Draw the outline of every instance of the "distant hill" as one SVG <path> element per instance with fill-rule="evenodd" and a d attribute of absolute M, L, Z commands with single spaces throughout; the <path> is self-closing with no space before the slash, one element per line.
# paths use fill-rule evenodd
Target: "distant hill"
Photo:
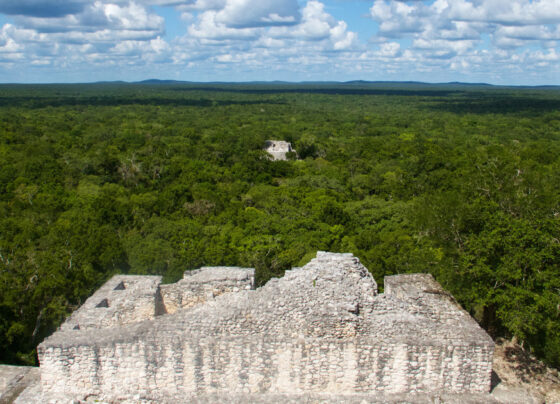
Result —
<path fill-rule="evenodd" d="M 279 91 L 298 92 L 302 90 L 320 92 L 328 90 L 346 93 L 370 91 L 398 91 L 412 91 L 416 92 L 427 91 L 431 93 L 439 91 L 463 91 L 494 90 L 547 90 L 556 91 L 560 90 L 560 85 L 538 85 L 534 86 L 518 85 L 499 85 L 480 82 L 479 83 L 453 82 L 432 83 L 417 81 L 373 81 L 363 80 L 339 81 L 307 81 L 293 82 L 276 80 L 272 81 L 248 81 L 240 82 L 212 81 L 202 82 L 152 78 L 139 81 L 124 81 L 120 80 L 110 81 L 101 81 L 85 83 L 50 83 L 32 84 L 0 83 L 3 86 L 23 85 L 28 87 L 39 86 L 131 86 L 135 85 L 164 86 L 177 86 L 177 89 L 196 89 L 212 91 L 220 91 L 227 87 L 229 91 L 273 91 Z"/>
<path fill-rule="evenodd" d="M 152 85 L 187 84 L 198 85 L 202 86 L 211 85 L 241 86 L 252 85 L 279 86 L 316 86 L 365 87 L 377 87 L 390 88 L 415 87 L 419 88 L 442 87 L 451 88 L 449 87 L 474 88 L 507 88 L 540 89 L 560 89 L 560 85 L 541 85 L 535 86 L 513 85 L 498 85 L 481 82 L 475 83 L 460 82 L 456 81 L 452 82 L 431 83 L 418 81 L 371 81 L 365 80 L 337 81 L 309 81 L 293 82 L 277 80 L 271 81 L 254 81 L 234 82 L 218 81 L 202 82 L 175 80 L 154 79 L 147 79 L 142 81 L 130 82 L 128 84 L 148 84 Z M 102 82 L 105 83 L 126 83 L 121 81 L 119 82 Z"/>
<path fill-rule="evenodd" d="M 190 84 L 194 82 L 184 81 L 170 80 L 150 79 L 131 83 L 134 84 L 173 84 L 188 83 Z"/>

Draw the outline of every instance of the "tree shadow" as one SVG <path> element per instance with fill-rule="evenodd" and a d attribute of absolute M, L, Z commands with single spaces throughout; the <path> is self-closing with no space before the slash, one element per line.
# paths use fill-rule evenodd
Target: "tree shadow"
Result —
<path fill-rule="evenodd" d="M 427 106 L 430 109 L 461 114 L 514 114 L 525 113 L 533 115 L 556 111 L 560 111 L 560 99 L 546 98 L 538 95 L 532 96 L 520 96 L 512 95 L 490 96 L 483 94 L 469 94 L 468 98 L 456 99 L 450 99 Z"/>
<path fill-rule="evenodd" d="M 423 90 L 417 89 L 395 89 L 373 88 L 357 88 L 332 86 L 318 87 L 310 87 L 302 86 L 298 87 L 284 86 L 259 88 L 255 87 L 240 87 L 226 86 L 222 87 L 218 86 L 186 86 L 182 87 L 173 87 L 168 89 L 179 92 L 192 92 L 196 91 L 209 92 L 221 92 L 230 93 L 253 94 L 259 95 L 268 94 L 314 94 L 337 95 L 375 95 L 398 96 L 444 97 L 453 94 L 461 93 L 463 91 L 455 90 L 427 89 Z"/>
<path fill-rule="evenodd" d="M 142 98 L 111 96 L 69 97 L 56 97 L 8 96 L 6 97 L 0 97 L 0 107 L 21 107 L 31 109 L 37 109 L 49 107 L 82 106 L 123 106 L 130 105 L 153 106 L 184 106 L 205 107 L 235 105 L 278 104 L 285 104 L 285 101 L 275 100 L 214 100 L 206 98 L 192 99 L 157 97 Z"/>

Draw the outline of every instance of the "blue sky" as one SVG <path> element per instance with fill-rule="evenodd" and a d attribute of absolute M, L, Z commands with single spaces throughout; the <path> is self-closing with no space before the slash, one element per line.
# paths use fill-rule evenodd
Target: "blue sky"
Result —
<path fill-rule="evenodd" d="M 6 0 L 0 0 L 0 82 L 87 82 L 105 80 L 135 81 L 150 78 L 198 81 L 303 80 L 414 80 L 432 82 L 460 81 L 523 85 L 560 84 L 560 0 L 432 0 L 428 1 L 354 0 Z"/>

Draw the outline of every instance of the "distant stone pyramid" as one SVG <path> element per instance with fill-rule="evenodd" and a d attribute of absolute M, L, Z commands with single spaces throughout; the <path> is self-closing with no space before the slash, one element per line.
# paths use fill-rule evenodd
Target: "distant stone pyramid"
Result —
<path fill-rule="evenodd" d="M 264 150 L 271 155 L 273 160 L 287 160 L 287 153 L 291 152 L 295 152 L 290 143 L 285 141 L 277 140 L 266 140 Z"/>

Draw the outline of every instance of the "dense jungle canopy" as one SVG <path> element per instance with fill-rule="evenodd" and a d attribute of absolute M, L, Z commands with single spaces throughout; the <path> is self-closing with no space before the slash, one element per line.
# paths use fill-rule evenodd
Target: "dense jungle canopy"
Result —
<path fill-rule="evenodd" d="M 515 337 L 550 365 L 560 367 L 560 93 L 558 88 L 499 88 L 487 86 L 355 83 L 343 84 L 184 84 L 0 85 L 0 362 L 35 364 L 35 346 L 48 335 L 101 284 L 115 273 L 162 274 L 167 282 L 179 279 L 183 271 L 206 265 L 234 265 L 255 267 L 259 284 L 309 260 L 319 250 L 350 252 L 358 256 L 380 284 L 388 273 L 429 272 L 494 336 Z M 273 162 L 261 148 L 267 138 L 291 141 L 300 158 Z"/>

